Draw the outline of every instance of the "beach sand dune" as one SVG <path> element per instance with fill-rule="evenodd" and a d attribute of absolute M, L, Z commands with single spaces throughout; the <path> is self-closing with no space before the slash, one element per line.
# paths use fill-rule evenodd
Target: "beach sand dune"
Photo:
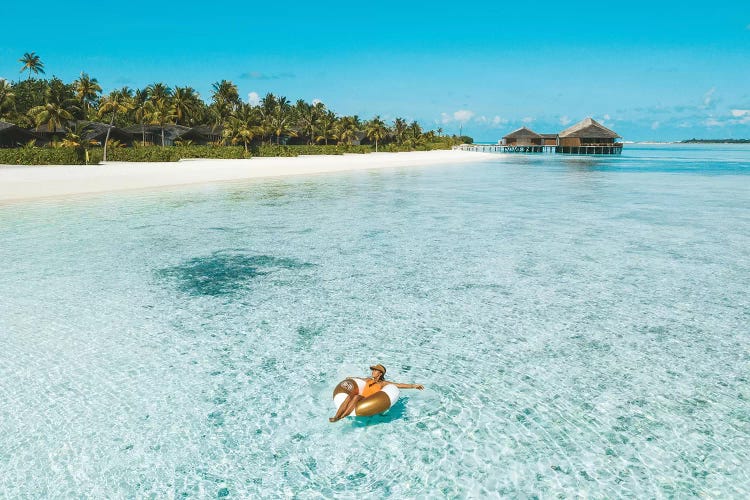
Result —
<path fill-rule="evenodd" d="M 0 202 L 125 190 L 143 189 L 212 182 L 357 170 L 461 163 L 481 161 L 498 157 L 492 154 L 452 150 L 422 152 L 384 153 L 257 158 L 232 160 L 212 159 L 185 160 L 169 163 L 136 163 L 114 162 L 93 166 L 0 166 Z"/>

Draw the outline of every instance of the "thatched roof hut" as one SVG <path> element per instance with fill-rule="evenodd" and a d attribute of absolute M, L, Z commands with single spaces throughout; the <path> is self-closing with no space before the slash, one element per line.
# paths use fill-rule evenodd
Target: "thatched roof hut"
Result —
<path fill-rule="evenodd" d="M 27 130 L 23 129 L 12 123 L 0 121 L 0 147 L 5 148 L 10 148 L 22 146 L 34 140 L 39 140 L 39 137 L 35 134 Z"/>
<path fill-rule="evenodd" d="M 100 122 L 89 122 L 84 124 L 84 130 L 81 137 L 86 141 L 91 141 L 103 144 L 107 136 L 108 124 Z M 132 145 L 134 138 L 132 134 L 120 128 L 113 126 L 110 131 L 109 140 L 112 141 L 117 141 L 128 146 Z"/>
<path fill-rule="evenodd" d="M 157 145 L 161 145 L 162 129 L 159 125 L 134 125 L 123 129 L 132 135 L 136 141 L 144 141 L 151 144 Z M 174 145 L 174 141 L 191 128 L 179 125 L 168 124 L 163 126 L 164 136 L 164 145 Z"/>
<path fill-rule="evenodd" d="M 588 117 L 580 122 L 562 131 L 559 135 L 560 141 L 560 145 L 565 146 L 598 145 L 606 145 L 613 144 L 619 135 L 596 121 L 592 118 Z"/>
<path fill-rule="evenodd" d="M 219 125 L 198 125 L 180 134 L 175 140 L 186 141 L 190 141 L 194 144 L 203 145 L 218 143 L 223 139 L 223 127 Z"/>
<path fill-rule="evenodd" d="M 503 137 L 503 144 L 508 145 L 516 145 L 520 146 L 533 145 L 542 145 L 542 136 L 530 129 L 524 126 L 510 133 Z"/>

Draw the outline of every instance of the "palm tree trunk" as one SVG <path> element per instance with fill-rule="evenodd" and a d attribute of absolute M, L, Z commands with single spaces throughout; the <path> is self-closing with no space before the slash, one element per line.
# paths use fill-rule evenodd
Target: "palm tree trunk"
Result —
<path fill-rule="evenodd" d="M 165 138 L 164 131 L 164 127 L 162 124 L 161 129 L 161 137 L 162 147 L 166 146 L 165 145 Z"/>
<path fill-rule="evenodd" d="M 375 144 L 376 148 L 375 151 L 377 154 L 378 150 L 378 140 L 376 136 L 375 140 Z"/>
<path fill-rule="evenodd" d="M 110 136 L 111 128 L 112 128 L 115 116 L 115 112 L 113 112 L 111 118 L 110 123 L 107 129 L 105 140 L 103 152 L 103 161 L 106 162 L 107 160 L 107 151 L 108 141 Z"/>
<path fill-rule="evenodd" d="M 141 123 L 142 127 L 142 144 L 145 148 L 145 124 L 143 123 Z"/>

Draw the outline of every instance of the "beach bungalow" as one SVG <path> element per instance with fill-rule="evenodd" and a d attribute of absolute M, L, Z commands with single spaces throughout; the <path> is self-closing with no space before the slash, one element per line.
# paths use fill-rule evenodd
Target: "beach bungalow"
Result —
<path fill-rule="evenodd" d="M 218 125 L 199 125 L 193 127 L 177 136 L 174 141 L 180 141 L 184 143 L 189 142 L 196 145 L 211 145 L 220 143 L 223 139 L 223 127 Z"/>
<path fill-rule="evenodd" d="M 53 142 L 62 141 L 72 127 L 72 124 L 63 124 L 63 126 L 50 128 L 46 122 L 28 130 L 31 133 L 38 137 L 37 145 L 48 145 Z"/>
<path fill-rule="evenodd" d="M 27 130 L 21 128 L 11 123 L 0 121 L 0 148 L 12 148 L 22 146 L 32 141 L 38 141 L 39 137 L 35 134 Z"/>
<path fill-rule="evenodd" d="M 90 122 L 85 124 L 82 135 L 82 138 L 87 142 L 94 142 L 103 145 L 107 135 L 108 124 L 100 122 Z M 125 146 L 132 146 L 135 139 L 134 139 L 133 135 L 118 127 L 112 126 L 110 130 L 109 139 L 111 141 L 116 141 Z"/>
<path fill-rule="evenodd" d="M 556 152 L 566 154 L 621 154 L 623 143 L 615 141 L 620 137 L 617 133 L 607 128 L 590 117 L 560 132 Z"/>
<path fill-rule="evenodd" d="M 135 125 L 123 129 L 133 136 L 134 140 L 140 143 L 144 142 L 153 145 L 162 145 L 162 127 L 158 125 Z M 169 146 L 174 145 L 174 141 L 180 138 L 180 136 L 191 129 L 188 127 L 177 125 L 167 124 L 163 126 L 164 138 L 164 145 Z"/>

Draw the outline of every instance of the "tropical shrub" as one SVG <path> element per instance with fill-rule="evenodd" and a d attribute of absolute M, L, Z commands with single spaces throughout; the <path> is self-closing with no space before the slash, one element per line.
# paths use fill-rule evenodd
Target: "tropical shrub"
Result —
<path fill-rule="evenodd" d="M 22 148 L 0 149 L 0 164 L 11 165 L 76 165 L 85 163 L 85 151 L 81 148 L 58 148 L 36 147 L 20 147 Z"/>

